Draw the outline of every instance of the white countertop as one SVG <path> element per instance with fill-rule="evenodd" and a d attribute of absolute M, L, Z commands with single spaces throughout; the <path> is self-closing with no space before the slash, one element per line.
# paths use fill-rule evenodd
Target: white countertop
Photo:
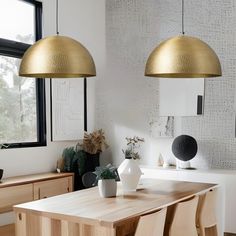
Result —
<path fill-rule="evenodd" d="M 186 172 L 191 173 L 189 172 L 196 173 L 203 173 L 207 174 L 208 173 L 215 174 L 232 175 L 236 175 L 236 170 L 218 169 L 176 169 L 176 167 L 174 166 L 167 167 L 167 168 L 155 166 L 141 165 L 140 164 L 140 168 L 143 170 L 158 171 L 170 171 L 177 172 L 175 171 L 182 172 Z"/>

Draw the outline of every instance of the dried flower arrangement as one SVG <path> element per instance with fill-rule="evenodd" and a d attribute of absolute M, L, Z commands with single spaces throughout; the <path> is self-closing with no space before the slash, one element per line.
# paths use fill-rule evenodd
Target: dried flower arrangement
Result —
<path fill-rule="evenodd" d="M 77 146 L 81 149 L 90 154 L 95 154 L 103 152 L 104 150 L 108 148 L 108 144 L 106 143 L 105 134 L 104 136 L 104 132 L 101 128 L 100 130 L 95 131 L 89 134 L 85 132 L 83 141 L 82 143 L 78 143 Z"/>
<path fill-rule="evenodd" d="M 89 133 L 84 133 L 84 138 L 80 144 L 80 142 L 75 146 L 77 147 L 69 147 L 64 149 L 62 156 L 62 158 L 57 161 L 57 172 L 63 171 L 66 172 L 77 172 L 81 175 L 86 172 L 86 166 L 89 165 L 95 165 L 94 169 L 98 164 L 99 166 L 99 154 L 105 150 L 108 146 L 108 145 L 105 138 L 104 131 L 101 129 L 88 134 Z M 91 163 L 92 164 L 88 164 L 88 158 L 90 159 Z M 91 158 L 95 160 L 93 162 Z"/>
<path fill-rule="evenodd" d="M 62 158 L 57 161 L 57 172 L 72 172 L 75 174 L 74 183 L 74 189 L 77 190 L 85 188 L 82 183 L 82 179 L 83 174 L 87 172 L 94 171 L 97 166 L 100 166 L 100 161 L 99 159 L 100 153 L 104 151 L 108 146 L 105 138 L 104 131 L 102 129 L 89 133 L 84 133 L 84 139 L 80 142 L 74 147 L 69 147 L 65 148 L 62 154 Z"/>
<path fill-rule="evenodd" d="M 126 150 L 122 150 L 124 154 L 126 159 L 135 159 L 133 160 L 139 159 L 141 158 L 139 153 L 136 150 L 140 147 L 140 143 L 144 142 L 145 141 L 144 139 L 137 136 L 132 137 L 134 138 L 126 137 L 127 143 L 128 148 Z"/>

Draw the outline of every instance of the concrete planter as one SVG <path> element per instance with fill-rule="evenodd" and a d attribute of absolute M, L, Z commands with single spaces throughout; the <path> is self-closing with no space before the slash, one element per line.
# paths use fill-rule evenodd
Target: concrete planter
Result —
<path fill-rule="evenodd" d="M 108 197 L 112 197 L 116 196 L 117 187 L 117 183 L 116 183 L 115 179 L 102 179 L 104 180 L 99 180 L 98 183 L 99 192 L 101 197 L 107 198 Z"/>

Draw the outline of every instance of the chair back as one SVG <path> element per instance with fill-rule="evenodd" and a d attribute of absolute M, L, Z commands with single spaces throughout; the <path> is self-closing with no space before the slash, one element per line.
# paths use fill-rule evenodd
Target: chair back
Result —
<path fill-rule="evenodd" d="M 169 230 L 169 236 L 198 236 L 196 225 L 196 215 L 199 197 L 195 195 L 195 197 L 189 200 L 184 201 L 177 204 L 176 205 L 174 212 L 173 220 L 172 221 Z"/>
<path fill-rule="evenodd" d="M 135 236 L 163 236 L 165 223 L 167 208 L 163 208 L 163 209 L 157 212 L 145 215 L 140 217 L 137 228 L 136 229 Z"/>

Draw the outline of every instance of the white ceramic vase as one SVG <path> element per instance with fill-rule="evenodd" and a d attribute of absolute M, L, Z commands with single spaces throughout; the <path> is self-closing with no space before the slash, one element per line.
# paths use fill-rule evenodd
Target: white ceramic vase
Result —
<path fill-rule="evenodd" d="M 98 183 L 99 192 L 100 196 L 105 198 L 109 197 L 113 197 L 116 196 L 117 188 L 117 184 L 115 180 L 116 179 L 101 179 L 103 180 L 99 180 Z"/>
<path fill-rule="evenodd" d="M 132 159 L 125 159 L 121 164 L 118 169 L 119 176 L 121 181 L 122 185 L 124 191 L 136 191 L 139 180 L 142 174 L 141 170 L 136 160 Z"/>

